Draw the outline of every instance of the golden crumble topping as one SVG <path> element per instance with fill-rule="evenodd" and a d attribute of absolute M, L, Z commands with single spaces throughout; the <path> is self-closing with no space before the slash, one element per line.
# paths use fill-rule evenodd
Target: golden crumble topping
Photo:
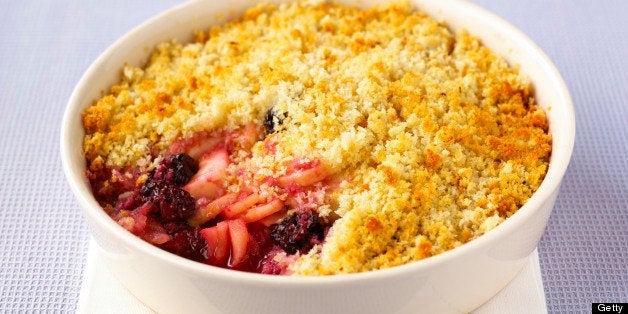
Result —
<path fill-rule="evenodd" d="M 324 243 L 299 257 L 289 268 L 297 275 L 320 275 L 368 271 L 408 263 L 455 248 L 489 231 L 518 210 L 539 186 L 547 170 L 552 144 L 544 111 L 535 103 L 527 78 L 463 30 L 455 32 L 405 3 L 394 3 L 365 10 L 318 1 L 253 7 L 238 19 L 197 34 L 197 42 L 184 44 L 173 41 L 158 44 L 144 68 L 125 67 L 120 82 L 82 114 L 86 132 L 83 149 L 90 168 L 137 166 L 166 153 L 172 143 L 203 131 L 240 127 L 251 122 L 261 124 L 268 109 L 286 114 L 280 132 L 269 135 L 276 144 L 276 154 L 266 155 L 261 141 L 253 145 L 252 156 L 242 156 L 242 162 L 256 166 L 259 174 L 275 175 L 285 173 L 285 161 L 298 157 L 321 159 L 341 180 L 319 212 L 338 217 Z"/>

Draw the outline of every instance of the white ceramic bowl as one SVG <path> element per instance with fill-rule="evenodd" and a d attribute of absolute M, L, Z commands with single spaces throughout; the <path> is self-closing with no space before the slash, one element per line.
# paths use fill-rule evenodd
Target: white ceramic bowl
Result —
<path fill-rule="evenodd" d="M 169 253 L 144 242 L 119 226 L 102 210 L 92 195 L 84 173 L 86 164 L 80 150 L 84 133 L 81 123 L 81 112 L 118 80 L 121 67 L 126 63 L 137 66 L 143 65 L 148 56 L 147 49 L 160 42 L 174 38 L 182 42 L 190 41 L 193 30 L 207 28 L 242 12 L 254 4 L 253 0 L 210 1 L 190 1 L 147 21 L 114 43 L 92 64 L 75 88 L 65 112 L 61 135 L 61 151 L 64 170 L 72 190 L 83 208 L 86 219 L 108 267 L 124 286 L 149 307 L 161 313 L 405 313 L 446 313 L 467 312 L 486 302 L 515 277 L 541 237 L 557 195 L 561 181 L 571 156 L 575 133 L 574 112 L 569 94 L 560 75 L 545 54 L 525 35 L 503 20 L 479 7 L 459 0 L 412 1 L 422 10 L 438 20 L 443 20 L 452 28 L 465 28 L 482 39 L 484 44 L 513 63 L 519 64 L 522 72 L 532 79 L 537 102 L 547 110 L 553 147 L 549 169 L 544 182 L 528 202 L 515 214 L 489 233 L 458 248 L 421 261 L 389 269 L 357 274 L 310 278 L 271 276 L 233 271 L 193 262 Z M 364 7 L 382 1 L 363 0 L 358 3 Z M 347 0 L 339 3 L 356 4 L 355 0 Z"/>

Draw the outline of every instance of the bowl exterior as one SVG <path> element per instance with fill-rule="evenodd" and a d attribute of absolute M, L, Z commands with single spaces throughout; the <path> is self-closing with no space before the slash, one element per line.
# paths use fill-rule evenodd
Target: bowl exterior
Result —
<path fill-rule="evenodd" d="M 216 276 L 179 267 L 120 241 L 111 240 L 113 235 L 98 224 L 91 225 L 94 236 L 100 247 L 100 253 L 111 272 L 129 291 L 145 304 L 160 313 L 381 313 L 467 313 L 486 302 L 510 282 L 519 272 L 542 234 L 556 194 L 551 199 L 544 203 L 537 216 L 521 228 L 488 246 L 479 247 L 454 258 L 443 260 L 418 270 L 408 269 L 362 280 L 354 280 L 348 276 L 336 282 L 308 285 L 284 283 L 266 285 L 255 280 L 243 281 L 227 276 Z"/>
<path fill-rule="evenodd" d="M 366 313 L 461 313 L 468 312 L 486 302 L 516 276 L 540 239 L 555 201 L 563 175 L 571 155 L 575 130 L 571 101 L 561 77 L 547 58 L 527 37 L 504 21 L 476 6 L 457 0 L 413 1 L 419 8 L 437 19 L 446 21 L 454 28 L 463 27 L 481 38 L 486 45 L 512 62 L 518 63 L 534 84 L 537 101 L 541 106 L 553 108 L 547 112 L 554 141 L 552 158 L 547 176 L 539 190 L 522 209 L 491 232 L 458 248 L 420 262 L 368 273 L 317 278 L 292 278 L 240 273 L 192 262 L 160 250 L 135 237 L 111 220 L 98 205 L 84 176 L 85 162 L 81 152 L 83 133 L 80 113 L 114 83 L 119 79 L 122 64 L 141 65 L 147 60 L 146 48 L 174 37 L 186 42 L 194 29 L 202 29 L 229 19 L 254 4 L 252 0 L 218 1 L 190 1 L 146 22 L 117 41 L 94 62 L 77 85 L 66 110 L 61 135 L 61 149 L 63 165 L 69 184 L 84 210 L 84 214 L 106 264 L 123 285 L 143 303 L 160 313 Z M 382 1 L 370 0 L 358 2 L 365 7 Z M 351 0 L 338 2 L 354 4 Z"/>

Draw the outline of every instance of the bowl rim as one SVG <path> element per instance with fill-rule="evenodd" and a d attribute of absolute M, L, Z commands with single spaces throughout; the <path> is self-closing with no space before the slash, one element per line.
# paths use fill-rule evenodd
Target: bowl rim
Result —
<path fill-rule="evenodd" d="M 553 139 L 551 158 L 545 178 L 537 190 L 518 211 L 489 232 L 458 247 L 428 258 L 389 268 L 357 273 L 322 276 L 284 276 L 268 275 L 230 270 L 189 260 L 158 248 L 133 235 L 113 221 L 102 209 L 91 194 L 86 195 L 80 186 L 87 182 L 82 172 L 73 170 L 72 162 L 76 144 L 71 139 L 77 136 L 72 124 L 73 117 L 81 112 L 84 105 L 79 100 L 87 88 L 86 81 L 97 73 L 98 67 L 130 37 L 144 32 L 155 24 L 173 14 L 184 11 L 204 1 L 191 1 L 178 5 L 148 19 L 115 41 L 90 65 L 73 90 L 63 116 L 60 135 L 60 151 L 64 173 L 70 187 L 81 206 L 86 219 L 91 220 L 121 241 L 149 256 L 160 260 L 172 266 L 206 276 L 212 276 L 220 279 L 267 287 L 289 286 L 294 287 L 310 286 L 314 285 L 321 286 L 356 283 L 398 276 L 406 276 L 409 272 L 419 273 L 458 259 L 476 250 L 488 247 L 497 240 L 519 228 L 536 214 L 543 203 L 558 189 L 568 166 L 572 154 L 575 137 L 575 115 L 571 98 L 566 85 L 559 72 L 546 54 L 524 33 L 497 15 L 477 5 L 461 0 L 440 0 L 446 3 L 464 8 L 469 14 L 481 16 L 485 23 L 499 26 L 501 32 L 512 35 L 511 39 L 516 39 L 518 46 L 534 52 L 534 57 L 558 88 L 557 93 L 561 99 L 560 105 L 564 110 L 564 114 L 561 118 L 565 128 L 562 144 L 559 148 Z"/>

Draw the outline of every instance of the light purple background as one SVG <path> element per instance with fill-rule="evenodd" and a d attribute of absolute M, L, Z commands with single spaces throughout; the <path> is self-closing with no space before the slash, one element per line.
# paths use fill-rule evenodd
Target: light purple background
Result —
<path fill-rule="evenodd" d="M 182 1 L 121 1 L 16 1 L 0 0 L 0 312 L 46 311 L 53 312 L 74 312 L 77 304 L 89 235 L 78 205 L 65 182 L 59 158 L 59 131 L 63 110 L 74 86 L 92 61 L 113 41 L 146 19 Z M 506 19 L 529 35 L 552 59 L 563 76 L 571 92 L 576 110 L 577 134 L 574 154 L 548 227 L 539 247 L 541 267 L 549 312 L 555 313 L 591 312 L 591 302 L 628 302 L 628 126 L 628 1 L 543 0 L 525 1 L 473 0 L 478 4 Z"/>

